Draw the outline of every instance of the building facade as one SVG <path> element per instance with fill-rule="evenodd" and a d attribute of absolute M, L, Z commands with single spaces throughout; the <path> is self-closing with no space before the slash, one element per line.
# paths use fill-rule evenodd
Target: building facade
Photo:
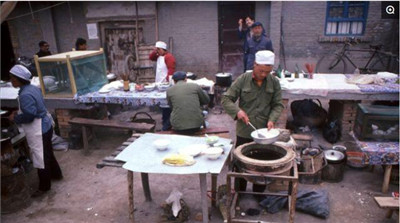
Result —
<path fill-rule="evenodd" d="M 177 61 L 177 70 L 189 71 L 212 79 L 217 72 L 230 72 L 237 76 L 243 71 L 242 48 L 243 42 L 237 38 L 238 19 L 250 15 L 263 24 L 267 35 L 272 41 L 276 57 L 275 68 L 279 65 L 293 72 L 296 64 L 304 70 L 304 63 L 328 63 L 320 58 L 335 52 L 342 47 L 345 40 L 353 36 L 360 42 L 352 49 L 365 49 L 372 45 L 383 44 L 383 50 L 398 55 L 399 43 L 399 19 L 383 19 L 381 13 L 381 2 L 373 1 L 355 5 L 348 4 L 338 5 L 328 2 L 307 2 L 303 1 L 277 2 L 210 2 L 205 2 L 19 2 L 5 21 L 9 34 L 6 38 L 2 35 L 3 40 L 9 38 L 14 52 L 2 52 L 2 61 L 14 57 L 24 56 L 31 57 L 38 51 L 38 42 L 44 40 L 49 43 L 52 54 L 69 51 L 73 48 L 76 38 L 81 37 L 87 39 L 89 49 L 96 50 L 104 47 L 109 71 L 117 73 L 122 72 L 126 56 L 135 53 L 135 49 L 140 48 L 149 50 L 158 39 L 167 42 Z M 371 57 L 369 52 L 350 54 L 355 64 L 362 66 Z M 146 60 L 146 55 L 139 54 L 139 60 Z M 349 66 L 347 72 L 352 72 L 353 67 Z M 141 66 L 153 66 L 142 62 Z"/>

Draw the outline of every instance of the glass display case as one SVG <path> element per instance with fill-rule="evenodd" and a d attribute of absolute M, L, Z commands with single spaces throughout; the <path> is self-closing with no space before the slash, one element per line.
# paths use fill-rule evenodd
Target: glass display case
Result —
<path fill-rule="evenodd" d="M 44 97 L 74 97 L 75 94 L 81 95 L 98 90 L 103 86 L 108 83 L 106 75 L 106 64 L 104 52 L 101 48 L 99 51 L 72 51 L 48 56 L 39 58 L 35 55 L 35 62 L 38 73 L 42 91 Z"/>
<path fill-rule="evenodd" d="M 399 141 L 399 108 L 396 106 L 370 105 L 362 104 L 358 104 L 358 106 L 354 128 L 354 132 L 358 139 L 362 140 L 387 141 Z"/>

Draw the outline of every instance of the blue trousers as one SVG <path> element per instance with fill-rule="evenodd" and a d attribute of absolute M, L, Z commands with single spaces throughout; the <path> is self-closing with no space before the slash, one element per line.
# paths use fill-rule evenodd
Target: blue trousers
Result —
<path fill-rule="evenodd" d="M 171 109 L 169 108 L 161 108 L 162 112 L 162 131 L 167 131 L 171 129 L 170 117 L 171 113 Z"/>

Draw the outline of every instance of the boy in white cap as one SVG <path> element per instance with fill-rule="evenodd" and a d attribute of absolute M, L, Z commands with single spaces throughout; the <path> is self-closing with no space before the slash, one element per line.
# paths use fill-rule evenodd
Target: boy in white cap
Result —
<path fill-rule="evenodd" d="M 170 82 L 170 77 L 174 74 L 175 70 L 175 59 L 173 55 L 167 51 L 167 44 L 161 41 L 157 41 L 155 45 L 154 51 L 149 55 L 149 59 L 157 62 L 156 67 L 156 73 L 155 82 L 157 83 L 166 82 Z M 162 113 L 162 120 L 163 126 L 161 130 L 166 131 L 171 129 L 170 117 L 171 113 L 171 109 L 168 107 L 161 107 Z"/>
<path fill-rule="evenodd" d="M 62 172 L 54 155 L 51 141 L 53 132 L 52 123 L 51 119 L 47 115 L 47 111 L 42 94 L 40 89 L 30 84 L 30 80 L 31 74 L 28 69 L 21 65 L 15 65 L 10 71 L 10 76 L 13 87 L 20 88 L 18 95 L 19 109 L 18 113 L 14 112 L 8 118 L 12 120 L 24 130 L 28 144 L 30 148 L 31 157 L 34 167 L 38 169 L 39 183 L 39 187 L 37 191 L 32 194 L 32 197 L 39 197 L 51 189 L 51 179 L 59 180 L 63 178 Z"/>
<path fill-rule="evenodd" d="M 274 124 L 278 119 L 284 107 L 282 102 L 281 89 L 278 79 L 269 73 L 273 70 L 274 60 L 274 53 L 267 50 L 256 52 L 253 71 L 245 73 L 239 76 L 228 90 L 222 97 L 222 104 L 227 114 L 237 121 L 236 126 L 236 135 L 237 133 L 236 147 L 246 143 L 254 141 L 250 135 L 253 130 L 248 124 L 250 121 L 257 129 L 262 128 L 274 129 Z M 260 185 L 253 185 L 253 190 L 260 192 L 264 190 L 266 186 Z M 245 190 L 246 186 L 246 181 L 242 179 L 240 181 L 240 190 Z M 239 101 L 238 106 L 236 103 L 237 99 Z"/>

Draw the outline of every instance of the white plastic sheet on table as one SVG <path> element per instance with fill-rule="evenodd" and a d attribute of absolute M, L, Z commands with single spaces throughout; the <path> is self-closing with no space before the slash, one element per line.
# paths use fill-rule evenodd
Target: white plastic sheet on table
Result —
<path fill-rule="evenodd" d="M 216 160 L 210 160 L 205 155 L 201 155 L 194 157 L 196 164 L 189 166 L 184 166 L 180 167 L 174 166 L 169 166 L 162 163 L 164 157 L 169 154 L 177 154 L 179 150 L 193 144 L 206 144 L 206 137 L 197 137 L 177 135 L 146 133 L 131 144 L 120 153 L 115 159 L 127 162 L 123 166 L 125 169 L 136 172 L 150 173 L 181 174 L 215 173 L 220 173 L 228 156 L 233 146 L 230 139 L 219 138 L 218 144 L 224 144 L 224 153 Z M 154 147 L 153 142 L 159 139 L 165 139 L 171 142 L 167 150 L 163 151 L 159 151 Z"/>
<path fill-rule="evenodd" d="M 329 92 L 339 92 L 344 93 L 348 92 L 350 93 L 359 92 L 360 88 L 354 84 L 348 84 L 346 81 L 346 76 L 342 74 L 322 74 L 316 73 L 318 74 L 314 74 L 313 79 L 301 78 L 296 78 L 293 82 L 289 82 L 285 80 L 281 80 L 281 85 L 282 89 L 289 93 L 294 94 L 302 94 L 316 96 L 323 96 L 323 97 L 327 96 Z"/>

